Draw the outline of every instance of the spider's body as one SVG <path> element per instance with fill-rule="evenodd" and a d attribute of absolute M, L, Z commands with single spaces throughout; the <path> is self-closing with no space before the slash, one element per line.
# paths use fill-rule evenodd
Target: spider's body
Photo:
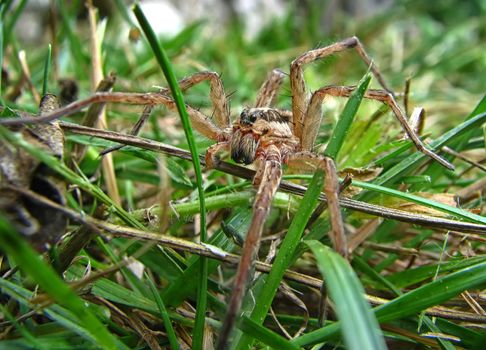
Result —
<path fill-rule="evenodd" d="M 263 157 L 267 148 L 271 145 L 275 145 L 283 157 L 298 150 L 299 140 L 293 135 L 289 117 L 284 112 L 277 109 L 269 108 L 252 108 L 243 110 L 238 121 L 233 126 L 233 130 L 230 143 L 231 157 L 237 163 L 251 164 L 257 159 Z"/>

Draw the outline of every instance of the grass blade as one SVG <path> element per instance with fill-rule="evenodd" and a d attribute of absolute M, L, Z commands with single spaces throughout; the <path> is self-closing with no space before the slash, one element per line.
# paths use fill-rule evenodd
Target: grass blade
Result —
<path fill-rule="evenodd" d="M 381 322 L 385 322 L 409 316 L 421 311 L 428 307 L 439 304 L 448 300 L 465 290 L 479 288 L 484 288 L 486 285 L 486 262 L 484 262 L 456 272 L 422 286 L 404 295 L 376 308 L 376 314 Z"/>
<path fill-rule="evenodd" d="M 146 277 L 149 283 L 150 288 L 159 309 L 160 314 L 163 320 L 164 324 L 171 347 L 174 350 L 180 349 L 178 341 L 170 320 L 166 307 L 159 294 L 154 283 L 147 273 Z"/>
<path fill-rule="evenodd" d="M 456 208 L 436 201 L 412 194 L 377 185 L 356 180 L 353 180 L 353 185 L 365 189 L 388 195 L 431 208 L 435 209 L 448 214 L 453 215 L 461 219 L 480 224 L 486 224 L 486 218 L 463 209 Z"/>
<path fill-rule="evenodd" d="M 371 350 L 386 349 L 385 342 L 377 321 L 369 305 L 364 298 L 364 290 L 354 272 L 346 260 L 328 247 L 317 241 L 305 241 L 314 254 L 320 271 L 323 276 L 332 301 L 333 300 L 338 317 L 341 322 L 341 331 L 344 337 L 344 341 L 348 349 L 358 349 L 362 350 L 367 349 Z"/>
<path fill-rule="evenodd" d="M 138 4 L 136 4 L 133 9 L 134 13 L 148 40 L 155 56 L 166 78 L 170 88 L 178 110 L 192 157 L 198 191 L 200 207 L 200 230 L 201 242 L 206 242 L 206 214 L 204 192 L 202 184 L 202 176 L 198 153 L 188 114 L 183 100 L 182 93 L 178 85 L 175 75 L 168 57 L 163 49 L 149 23 Z M 200 280 L 197 303 L 196 320 L 193 337 L 193 349 L 202 349 L 203 343 L 205 318 L 207 299 L 207 275 L 208 263 L 206 258 L 201 258 L 199 276 Z"/>
<path fill-rule="evenodd" d="M 255 322 L 247 317 L 243 317 L 239 326 L 239 328 L 252 337 L 258 339 L 273 349 L 295 350 L 300 348 L 281 336 Z"/>
<path fill-rule="evenodd" d="M 468 268 L 458 271 L 418 288 L 374 309 L 375 314 L 380 322 L 388 322 L 413 315 L 429 307 L 439 304 L 448 300 L 465 290 L 479 288 L 484 288 L 486 285 L 486 263 L 483 262 Z M 339 322 L 306 334 L 294 340 L 294 343 L 300 346 L 305 346 L 318 343 L 337 336 L 341 326 Z"/>
<path fill-rule="evenodd" d="M 373 183 L 379 185 L 388 185 L 393 183 L 401 176 L 408 174 L 421 164 L 421 162 L 425 160 L 427 156 L 420 152 L 416 152 L 399 163 L 385 173 L 374 180 Z M 451 142 L 462 135 L 462 134 L 480 126 L 486 121 L 486 113 L 478 114 L 450 130 L 429 144 L 429 148 L 433 150 L 449 144 Z"/>
<path fill-rule="evenodd" d="M 127 349 L 122 343 L 116 340 L 113 336 L 97 318 L 86 308 L 85 304 L 57 275 L 51 268 L 46 265 L 26 242 L 22 240 L 9 224 L 0 216 L 0 245 L 3 251 L 10 255 L 17 263 L 22 270 L 34 279 L 34 281 L 56 301 L 71 311 L 78 318 L 79 322 L 91 335 L 96 342 L 104 349 Z"/>
<path fill-rule="evenodd" d="M 47 93 L 48 89 L 48 84 L 49 74 L 51 63 L 52 52 L 52 48 L 51 44 L 49 44 L 45 62 L 44 71 L 43 81 L 42 96 L 43 96 Z"/>
<path fill-rule="evenodd" d="M 325 155 L 333 159 L 337 159 L 338 154 L 342 146 L 359 107 L 369 84 L 371 79 L 371 75 L 369 71 L 360 81 L 357 88 L 354 90 L 345 106 L 343 111 L 340 116 L 331 136 L 330 140 L 324 152 Z"/>
<path fill-rule="evenodd" d="M 3 18 L 0 18 L 0 68 L 3 67 L 4 52 L 3 48 L 4 44 L 4 23 Z M 2 74 L 0 74 L 0 105 L 4 105 L 2 89 Z M 3 12 L 4 4 L 0 5 L 0 12 Z"/>

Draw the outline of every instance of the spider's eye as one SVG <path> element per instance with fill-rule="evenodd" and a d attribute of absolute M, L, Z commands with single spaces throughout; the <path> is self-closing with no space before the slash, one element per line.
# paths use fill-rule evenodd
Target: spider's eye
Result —
<path fill-rule="evenodd" d="M 256 121 L 257 117 L 256 113 L 248 111 L 249 110 L 243 110 L 240 116 L 240 122 L 243 124 L 249 125 L 254 123 Z"/>

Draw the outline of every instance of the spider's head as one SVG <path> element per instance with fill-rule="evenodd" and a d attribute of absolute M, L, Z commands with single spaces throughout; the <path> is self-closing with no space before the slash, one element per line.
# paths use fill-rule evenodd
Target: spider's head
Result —
<path fill-rule="evenodd" d="M 265 107 L 259 108 L 246 108 L 241 112 L 239 120 L 239 124 L 243 126 L 252 126 L 256 123 L 260 121 L 264 124 L 272 123 L 276 123 L 287 124 L 289 121 L 287 116 L 281 114 L 279 110 L 271 108 Z M 275 128 L 275 125 L 270 126 Z"/>
<path fill-rule="evenodd" d="M 253 124 L 259 118 L 261 113 L 261 109 L 251 108 L 244 108 L 240 115 L 240 125 L 244 125 L 249 126 Z"/>

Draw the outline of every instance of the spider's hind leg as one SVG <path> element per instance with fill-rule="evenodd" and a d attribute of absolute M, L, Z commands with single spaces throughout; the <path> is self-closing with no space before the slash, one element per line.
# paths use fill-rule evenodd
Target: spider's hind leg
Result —
<path fill-rule="evenodd" d="M 301 171 L 313 171 L 320 168 L 325 172 L 325 179 L 324 192 L 326 196 L 332 230 L 331 229 L 330 236 L 335 250 L 347 259 L 348 255 L 348 251 L 342 216 L 339 204 L 338 194 L 339 192 L 339 182 L 336 168 L 333 159 L 315 154 L 308 151 L 302 151 L 288 156 L 286 163 L 289 167 Z"/>
<path fill-rule="evenodd" d="M 393 96 L 393 92 L 385 82 L 383 77 L 357 37 L 351 37 L 325 47 L 305 52 L 291 63 L 290 72 L 290 79 L 292 94 L 292 109 L 294 129 L 294 134 L 299 138 L 303 138 L 303 127 L 306 122 L 304 118 L 307 107 L 308 99 L 306 86 L 304 78 L 304 67 L 308 64 L 325 57 L 349 49 L 355 49 L 359 56 L 370 69 L 375 77 L 383 88 Z"/>

